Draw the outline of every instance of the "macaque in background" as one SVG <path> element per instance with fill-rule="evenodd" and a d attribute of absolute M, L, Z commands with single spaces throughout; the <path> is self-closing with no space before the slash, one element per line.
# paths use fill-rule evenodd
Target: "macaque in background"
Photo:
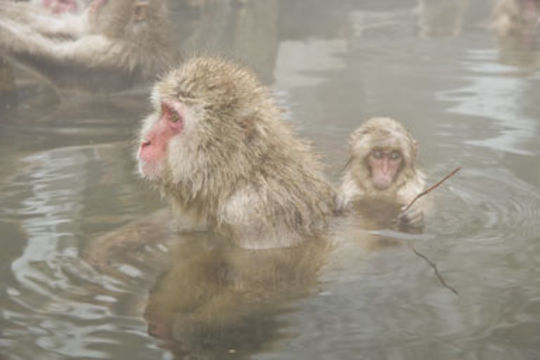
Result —
<path fill-rule="evenodd" d="M 270 96 L 268 89 L 260 85 L 254 75 L 245 69 L 219 58 L 192 58 L 165 76 L 155 85 L 152 96 L 154 112 L 143 121 L 137 157 L 140 175 L 153 184 L 171 204 L 181 229 L 208 228 L 230 237 L 240 247 L 254 249 L 284 247 L 296 244 L 304 239 L 315 237 L 327 228 L 327 217 L 335 212 L 335 193 L 321 174 L 321 165 L 310 145 L 296 137 L 283 119 L 280 111 Z"/>
<path fill-rule="evenodd" d="M 499 0 L 494 9 L 492 19 L 492 26 L 500 37 L 516 36 L 535 37 L 540 36 L 540 0 Z"/>
<path fill-rule="evenodd" d="M 491 28 L 497 34 L 497 44 L 499 48 L 499 61 L 504 64 L 529 68 L 533 72 L 537 69 L 540 63 L 540 0 L 500 0 L 495 5 L 492 12 Z"/>
<path fill-rule="evenodd" d="M 407 204 L 424 189 L 425 184 L 424 175 L 416 167 L 417 144 L 408 131 L 398 122 L 389 118 L 376 117 L 368 120 L 351 134 L 349 140 L 350 159 L 347 164 L 340 191 L 338 207 L 342 210 L 355 207 L 358 203 L 368 201 L 373 204 L 380 203 L 394 203 L 403 206 Z M 415 205 L 406 212 L 399 214 L 400 224 L 416 227 L 421 226 L 423 222 L 423 211 Z M 370 209 L 366 209 L 368 214 Z"/>
<path fill-rule="evenodd" d="M 89 1 L 83 0 L 32 0 L 31 3 L 42 6 L 47 9 L 53 14 L 74 13 L 78 13 L 82 11 L 87 5 Z"/>
<path fill-rule="evenodd" d="M 165 0 L 92 0 L 86 10 L 79 14 L 52 15 L 48 10 L 34 4 L 0 0 L 0 51 L 29 66 L 60 86 L 72 83 L 82 87 L 117 90 L 141 81 L 154 79 L 156 75 L 169 67 L 174 57 L 172 48 Z"/>

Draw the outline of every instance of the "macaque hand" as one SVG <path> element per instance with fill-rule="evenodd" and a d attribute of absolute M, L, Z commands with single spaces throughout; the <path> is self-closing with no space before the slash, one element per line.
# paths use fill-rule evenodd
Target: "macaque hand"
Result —
<path fill-rule="evenodd" d="M 400 225 L 409 227 L 420 228 L 424 226 L 424 215 L 422 210 L 417 208 L 413 207 L 407 210 L 404 209 L 407 207 L 403 206 L 398 216 L 398 220 Z"/>

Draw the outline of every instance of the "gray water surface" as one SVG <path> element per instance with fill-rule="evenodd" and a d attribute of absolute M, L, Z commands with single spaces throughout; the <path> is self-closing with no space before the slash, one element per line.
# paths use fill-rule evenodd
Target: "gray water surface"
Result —
<path fill-rule="evenodd" d="M 407 234 L 381 229 L 371 233 L 359 228 L 344 236 L 340 248 L 252 253 L 230 247 L 206 233 L 158 242 L 119 258 L 115 274 L 94 269 L 81 256 L 94 239 L 163 207 L 163 201 L 134 175 L 133 142 L 139 122 L 149 109 L 148 87 L 116 94 L 82 94 L 59 90 L 10 61 L 1 67 L 13 75 L 17 98 L 3 96 L 0 126 L 0 355 L 2 359 L 312 359 L 526 359 L 540 359 L 540 54 L 540 47 L 518 41 L 500 42 L 488 27 L 491 1 L 321 0 L 246 2 L 241 6 L 232 1 L 174 2 L 171 7 L 177 45 L 185 54 L 198 50 L 227 55 L 251 66 L 271 89 L 302 137 L 311 139 L 326 161 L 328 177 L 337 184 L 347 157 L 346 136 L 370 116 L 390 116 L 404 123 L 420 143 L 419 162 L 432 184 L 459 165 L 463 170 L 430 195 L 435 205 L 422 234 Z M 361 244 L 363 238 L 394 240 L 403 245 L 367 248 Z"/>

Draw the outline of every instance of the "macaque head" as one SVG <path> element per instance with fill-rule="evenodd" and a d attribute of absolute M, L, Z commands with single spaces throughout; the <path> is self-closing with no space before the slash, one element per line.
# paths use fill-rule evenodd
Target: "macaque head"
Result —
<path fill-rule="evenodd" d="M 417 149 L 417 143 L 401 124 L 389 118 L 373 118 L 367 121 L 350 136 L 350 144 L 351 158 L 348 166 L 357 183 L 369 193 L 383 193 L 387 191 L 395 191 L 406 182 L 415 171 L 415 161 Z"/>
<path fill-rule="evenodd" d="M 220 189 L 233 188 L 239 176 L 250 172 L 256 161 L 252 159 L 266 150 L 264 141 L 259 141 L 272 126 L 272 121 L 266 121 L 265 117 L 278 116 L 265 89 L 260 87 L 253 74 L 223 60 L 211 58 L 194 58 L 168 74 L 154 86 L 152 95 L 153 113 L 144 120 L 137 156 L 139 164 L 139 172 L 145 178 L 170 189 L 179 186 L 189 186 L 185 190 L 192 195 L 213 190 L 222 193 Z"/>

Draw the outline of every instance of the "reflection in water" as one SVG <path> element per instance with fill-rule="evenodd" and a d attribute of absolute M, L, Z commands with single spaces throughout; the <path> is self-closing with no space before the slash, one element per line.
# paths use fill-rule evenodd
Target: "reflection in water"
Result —
<path fill-rule="evenodd" d="M 465 67 L 473 73 L 479 74 L 470 77 L 471 85 L 454 90 L 441 92 L 437 95 L 439 100 L 457 102 L 457 104 L 447 110 L 459 114 L 490 118 L 500 123 L 496 128 L 500 134 L 484 140 L 471 140 L 467 142 L 473 145 L 486 146 L 498 151 L 504 151 L 524 155 L 534 155 L 535 153 L 520 147 L 536 139 L 535 133 L 538 128 L 536 119 L 523 114 L 523 100 L 528 92 L 526 86 L 520 78 L 516 76 L 500 76 L 518 71 L 518 69 L 490 63 L 495 60 L 495 51 L 474 51 L 469 55 L 469 59 L 464 63 Z"/>
<path fill-rule="evenodd" d="M 7 60 L 0 56 L 0 114 L 2 117 L 7 116 L 16 109 L 16 102 L 17 104 L 16 94 L 15 79 L 13 71 L 13 67 Z"/>
<path fill-rule="evenodd" d="M 455 36 L 459 34 L 461 30 L 464 12 L 468 4 L 469 0 L 420 0 L 419 3 L 418 11 L 420 15 L 419 20 L 420 32 L 421 36 L 428 38 L 434 38 L 444 36 Z"/>
<path fill-rule="evenodd" d="M 70 244 L 73 240 L 73 234 L 81 233 L 76 222 L 67 220 L 79 218 L 82 207 L 80 201 L 80 196 L 86 185 L 81 182 L 79 176 L 84 173 L 87 157 L 78 152 L 72 157 L 65 157 L 60 150 L 52 152 L 30 156 L 24 160 L 32 170 L 31 175 L 27 180 L 30 185 L 31 197 L 22 201 L 19 213 L 27 218 L 22 220 L 21 226 L 26 232 L 28 243 L 21 257 L 12 263 L 12 269 L 16 278 L 21 284 L 37 293 L 43 293 L 41 286 L 50 286 L 52 282 L 61 289 L 65 289 L 69 282 L 65 279 L 61 280 L 54 264 L 58 260 L 58 256 L 76 257 L 77 253 Z M 29 265 L 38 262 L 49 267 L 49 271 Z M 93 148 L 88 150 L 93 153 Z"/>
<path fill-rule="evenodd" d="M 429 184 L 445 175 L 453 166 L 464 166 L 458 176 L 428 195 L 436 205 L 433 213 L 426 216 L 424 234 L 400 233 L 386 219 L 394 217 L 379 203 L 366 205 L 364 214 L 338 222 L 333 247 L 299 251 L 253 252 L 236 249 L 209 233 L 175 237 L 115 255 L 113 264 L 125 272 L 114 274 L 95 270 L 82 260 L 79 249 L 87 248 L 93 239 L 159 208 L 159 200 L 133 177 L 131 137 L 148 104 L 145 89 L 136 94 L 70 94 L 69 101 L 12 61 L 3 67 L 17 92 L 16 113 L 0 113 L 0 266 L 0 307 L 0 357 L 12 360 L 88 358 L 117 359 L 148 359 L 177 357 L 283 359 L 535 359 L 540 357 L 540 249 L 539 126 L 537 49 L 532 37 L 496 39 L 492 30 L 475 26 L 490 15 L 490 1 L 457 1 L 448 22 L 418 12 L 418 0 L 321 1 L 235 1 L 189 0 L 170 3 L 176 44 L 187 55 L 193 48 L 228 54 L 256 67 L 281 98 L 291 117 L 324 154 L 332 172 L 339 175 L 346 160 L 346 137 L 362 120 L 374 115 L 397 116 L 416 134 Z M 457 296 L 441 285 L 429 264 L 406 247 L 380 245 L 410 243 L 434 263 L 445 280 L 459 292 Z M 421 37 L 419 23 L 442 26 L 429 37 Z M 452 6 L 443 1 L 421 1 L 426 6 Z"/>
<path fill-rule="evenodd" d="M 107 357 L 107 351 L 97 349 L 95 345 L 108 341 L 103 332 L 117 332 L 117 317 L 110 309 L 127 289 L 128 284 L 122 284 L 114 280 L 104 281 L 80 260 L 78 246 L 86 223 L 91 223 L 94 215 L 87 211 L 85 192 L 98 184 L 106 185 L 110 180 L 118 181 L 122 167 L 110 154 L 122 152 L 115 146 L 82 146 L 51 150 L 24 157 L 14 163 L 23 171 L 4 184 L 1 192 L 4 202 L 1 213 L 3 219 L 14 218 L 21 233 L 2 233 L 13 247 L 20 238 L 21 254 L 11 262 L 12 285 L 8 286 L 9 302 L 2 304 L 5 311 L 2 335 L 9 344 L 13 338 L 13 358 L 32 358 L 43 351 L 50 351 L 64 356 L 97 357 Z M 108 180 L 102 168 L 117 174 Z M 130 318 L 126 324 L 141 322 Z M 125 196 L 121 191 L 116 193 L 119 199 Z"/>
<path fill-rule="evenodd" d="M 174 264 L 159 280 L 151 292 L 145 312 L 150 334 L 165 340 L 165 347 L 170 349 L 179 358 L 204 358 L 219 359 L 227 357 L 244 358 L 281 338 L 279 330 L 286 326 L 286 322 L 275 320 L 278 314 L 287 312 L 292 300 L 308 294 L 317 282 L 319 269 L 328 250 L 328 244 L 324 241 L 309 241 L 296 247 L 283 249 L 257 250 L 240 249 L 211 233 L 200 233 L 192 235 L 183 235 L 181 241 L 173 252 Z"/>
<path fill-rule="evenodd" d="M 281 42 L 278 53 L 275 71 L 276 81 L 274 87 L 280 89 L 290 89 L 296 87 L 309 86 L 313 86 L 325 79 L 317 76 L 317 71 L 328 71 L 335 69 L 343 68 L 344 62 L 336 56 L 345 51 L 345 41 L 338 39 L 334 40 L 311 40 L 306 42 L 302 41 L 285 41 Z"/>

